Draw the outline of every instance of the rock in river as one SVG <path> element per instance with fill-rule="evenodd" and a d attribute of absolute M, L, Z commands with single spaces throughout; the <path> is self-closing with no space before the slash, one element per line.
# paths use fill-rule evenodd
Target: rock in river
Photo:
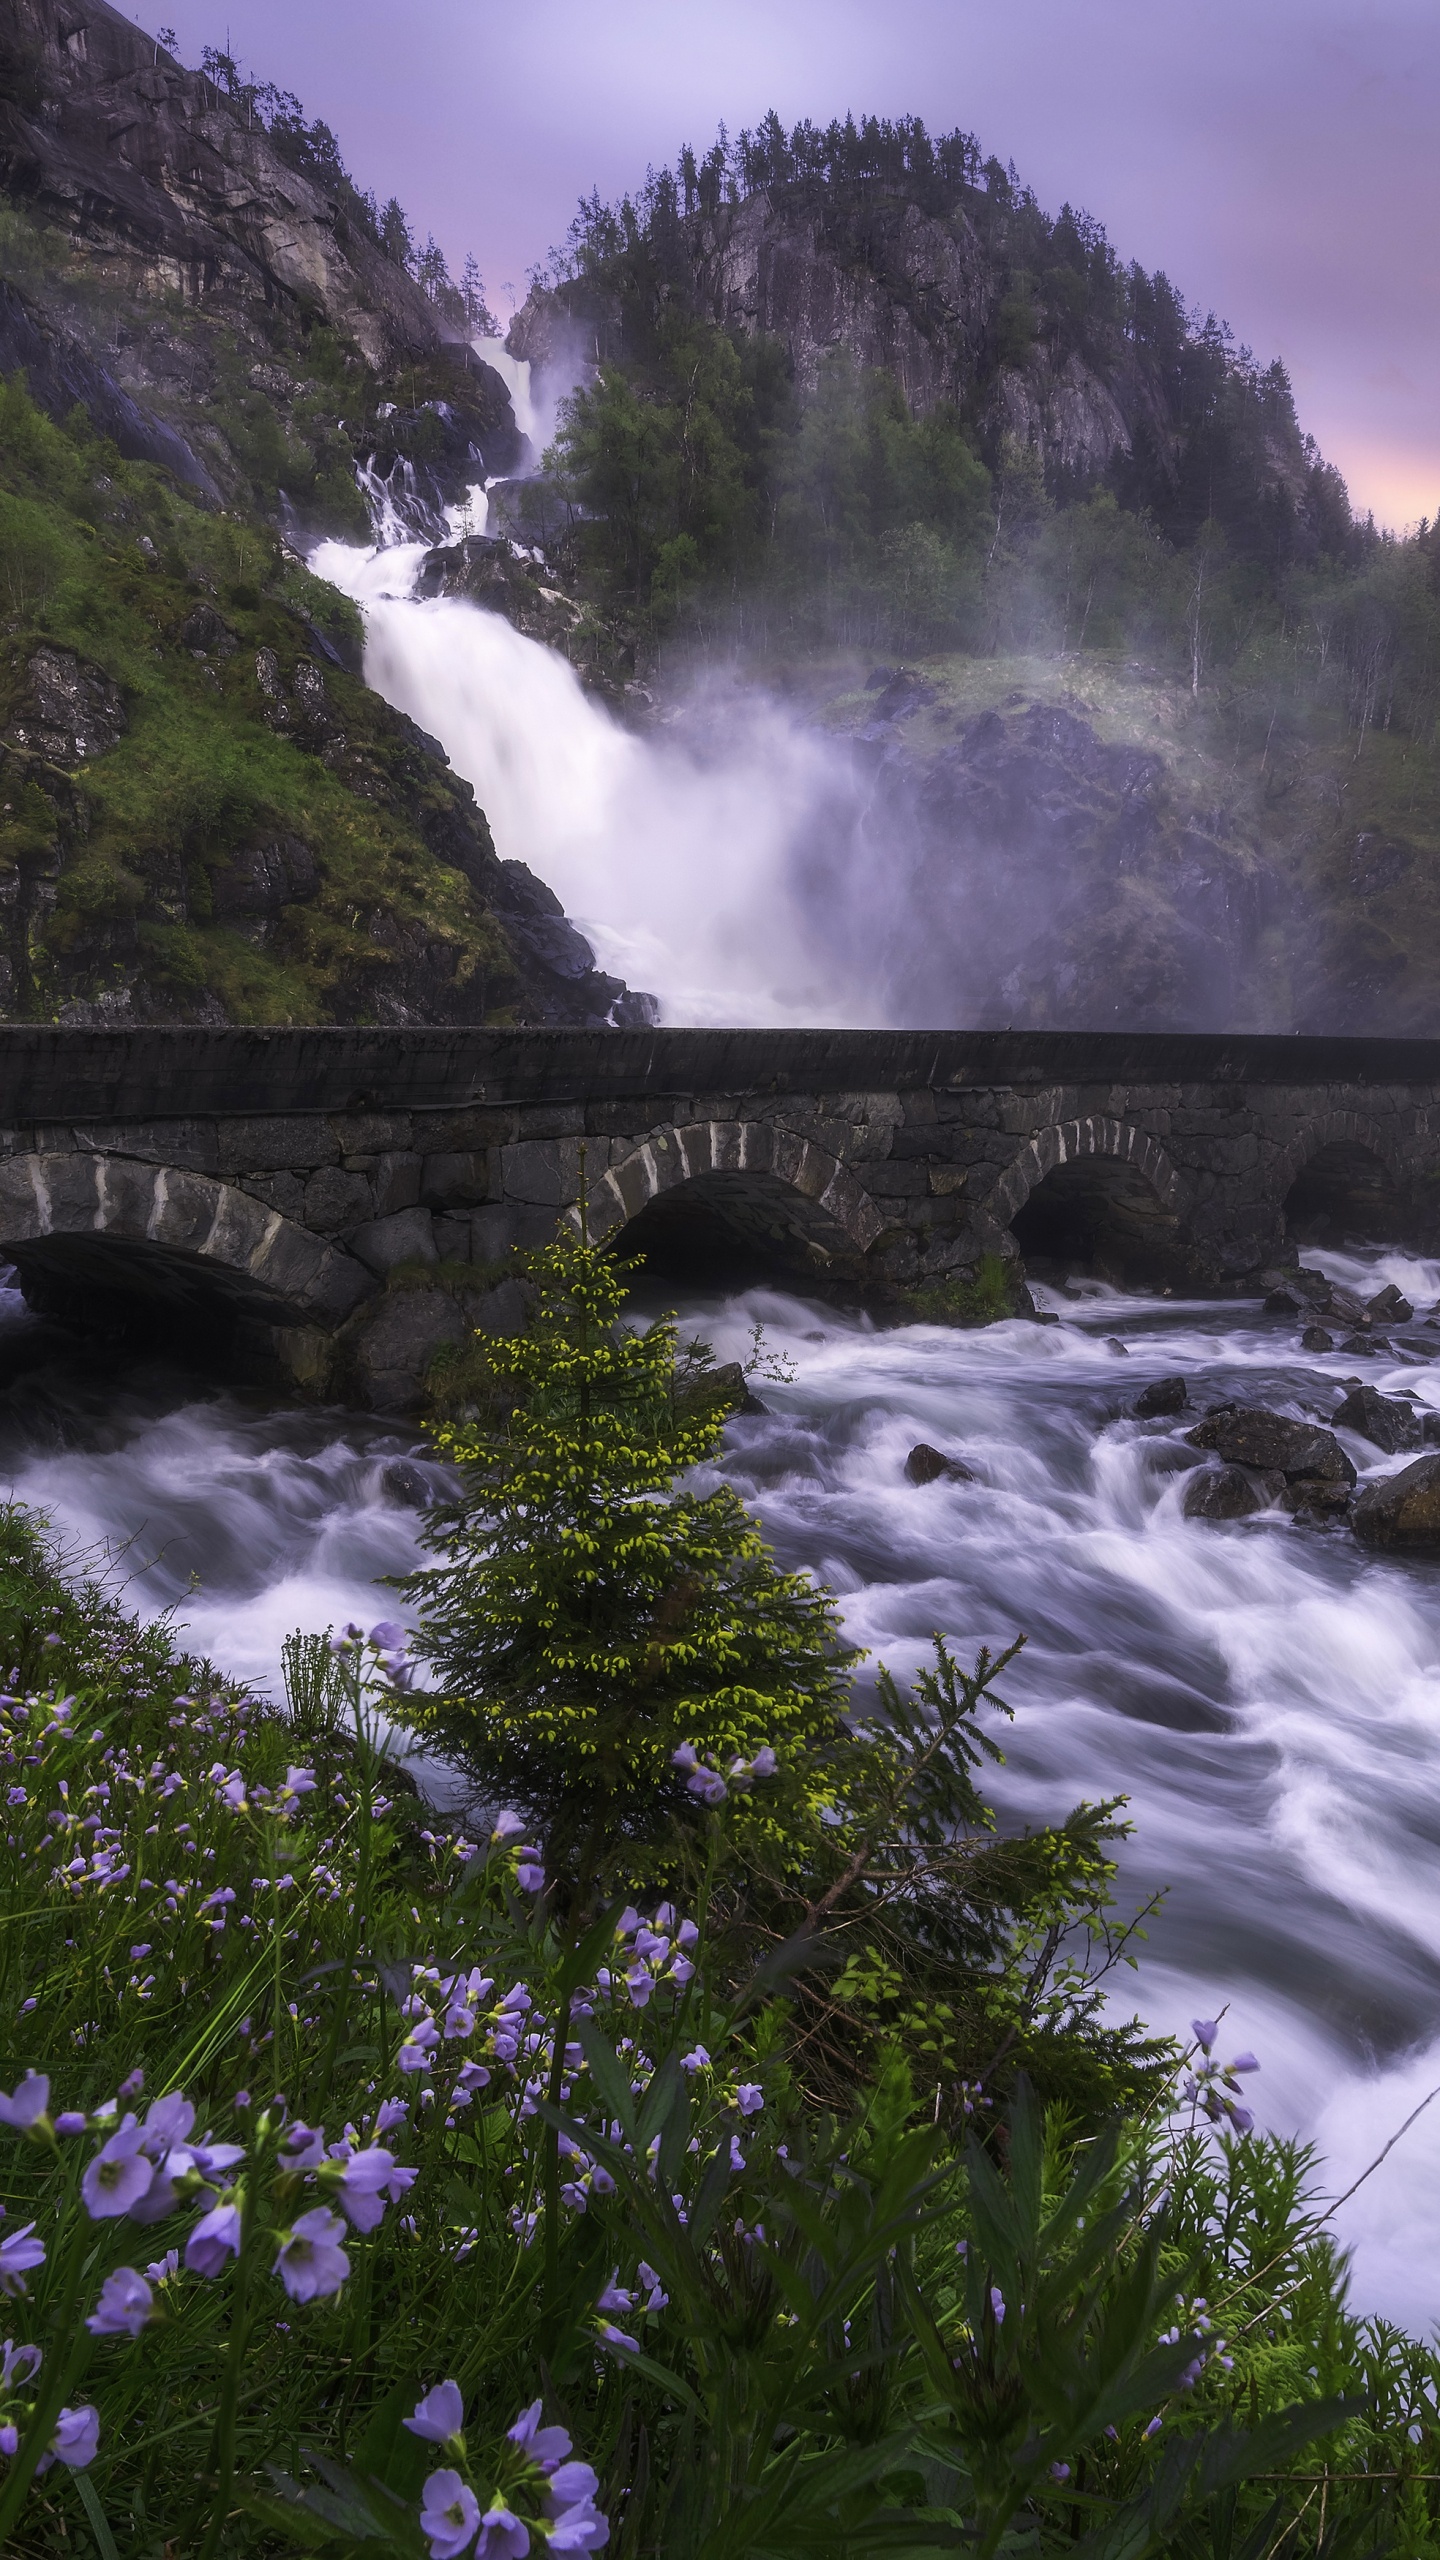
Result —
<path fill-rule="evenodd" d="M 1151 1381 L 1141 1392 L 1134 1402 L 1132 1412 L 1138 1419 L 1172 1415 L 1186 1410 L 1188 1403 L 1187 1383 L 1183 1375 L 1171 1375 Z"/>
<path fill-rule="evenodd" d="M 1188 1485 L 1183 1506 L 1185 1517 L 1217 1521 L 1233 1520 L 1276 1507 L 1285 1493 L 1285 1478 L 1277 1471 L 1252 1471 L 1234 1463 L 1197 1471 Z"/>
<path fill-rule="evenodd" d="M 1259 1408 L 1230 1405 L 1214 1408 L 1186 1436 L 1192 1446 L 1214 1452 L 1227 1464 L 1277 1473 L 1286 1478 L 1310 1478 L 1354 1484 L 1357 1473 L 1331 1431 Z"/>
<path fill-rule="evenodd" d="M 1399 1399 L 1387 1398 L 1368 1385 L 1356 1386 L 1331 1417 L 1335 1427 L 1351 1431 L 1388 1455 L 1420 1446 L 1421 1422 L 1409 1404 Z"/>
<path fill-rule="evenodd" d="M 905 1475 L 911 1484 L 921 1486 L 942 1479 L 955 1482 L 974 1481 L 973 1472 L 959 1460 L 945 1455 L 929 1444 L 919 1443 L 910 1450 L 905 1463 Z"/>
<path fill-rule="evenodd" d="M 1394 1475 L 1366 1486 L 1354 1505 L 1353 1522 L 1356 1535 L 1367 1546 L 1389 1552 L 1440 1555 L 1440 1454 L 1420 1457 Z"/>

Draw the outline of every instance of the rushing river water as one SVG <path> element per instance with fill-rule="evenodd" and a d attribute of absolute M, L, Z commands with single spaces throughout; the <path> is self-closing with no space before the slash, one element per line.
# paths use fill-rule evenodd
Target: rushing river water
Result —
<path fill-rule="evenodd" d="M 1127 1410 L 1147 1378 L 1183 1369 L 1196 1407 L 1232 1396 L 1329 1418 L 1352 1363 L 1297 1354 L 1294 1324 L 1251 1308 L 1120 1297 L 1102 1289 L 1048 1301 L 1064 1320 L 963 1334 L 922 1325 L 888 1332 L 769 1289 L 683 1306 L 722 1358 L 742 1356 L 757 1318 L 796 1375 L 760 1389 L 770 1411 L 730 1425 L 724 1464 L 785 1562 L 809 1566 L 838 1593 L 850 1635 L 902 1675 L 921 1662 L 937 1628 L 964 1650 L 1028 1635 L 1005 1691 L 1017 1711 L 994 1792 L 1009 1823 L 1052 1817 L 1083 1797 L 1126 1794 L 1137 1830 L 1122 1859 L 1126 1903 L 1169 1889 L 1125 1998 L 1167 2029 L 1229 2003 L 1225 2040 L 1261 2054 L 1256 2102 L 1267 2122 L 1317 2139 L 1334 2189 L 1349 2185 L 1440 2072 L 1440 1568 L 1373 1559 L 1343 1529 L 1300 1528 L 1274 1515 L 1220 1527 L 1182 1518 L 1185 1421 L 1136 1423 Z M 418 1557 L 419 1503 L 438 1477 L 407 1429 L 340 1412 L 268 1411 L 151 1364 L 115 1371 L 45 1346 L 17 1300 L 0 1296 L 0 1341 L 20 1372 L 0 1397 L 0 1467 L 20 1498 L 45 1510 L 76 1557 L 111 1555 L 132 1607 L 174 1611 L 189 1643 L 273 1691 L 283 1633 L 393 1611 L 375 1577 L 405 1571 Z M 1427 2328 L 1440 2314 L 1440 2102 L 1342 2212 L 1360 2302 Z M 1313 1257 L 1365 1292 L 1394 1278 L 1423 1310 L 1440 1296 L 1440 1267 L 1380 1253 L 1367 1260 Z M 1370 1381 L 1440 1408 L 1440 1374 L 1415 1327 L 1412 1358 L 1365 1362 Z M 963 1456 L 976 1482 L 911 1487 L 903 1459 L 919 1438 Z M 1346 1445 L 1363 1476 L 1396 1466 L 1353 1438 Z"/>

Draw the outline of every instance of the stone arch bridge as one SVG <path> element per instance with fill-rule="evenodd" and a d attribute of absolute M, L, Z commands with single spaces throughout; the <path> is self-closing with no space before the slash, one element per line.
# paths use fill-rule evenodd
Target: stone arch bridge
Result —
<path fill-rule="evenodd" d="M 34 1304 L 72 1321 L 201 1333 L 257 1329 L 298 1378 L 401 1410 L 435 1350 L 520 1311 L 506 1256 L 577 1218 L 664 1277 L 780 1275 L 891 1307 L 959 1312 L 985 1256 L 1031 1271 L 1086 1264 L 1116 1278 L 1243 1291 L 1305 1241 L 1353 1233 L 1424 1241 L 1440 1234 L 1440 1041 L 1002 1032 L 82 1029 L 11 1025 L 0 1031 L 0 1247 Z"/>

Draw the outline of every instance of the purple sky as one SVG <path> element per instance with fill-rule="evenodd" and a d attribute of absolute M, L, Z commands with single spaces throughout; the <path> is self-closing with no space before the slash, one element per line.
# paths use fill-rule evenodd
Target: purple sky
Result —
<path fill-rule="evenodd" d="M 774 105 L 786 121 L 854 111 L 918 112 L 934 130 L 960 123 L 1019 171 L 1052 211 L 1066 198 L 1102 219 L 1122 256 L 1165 268 L 1190 302 L 1219 311 L 1264 360 L 1278 353 L 1291 370 L 1302 420 L 1347 475 L 1356 504 L 1399 526 L 1440 505 L 1440 153 L 1440 11 L 1433 0 L 1004 0 L 729 0 L 725 8 L 680 0 L 300 0 L 162 0 L 156 19 L 175 25 L 184 59 L 227 36 L 251 70 L 292 88 L 335 128 L 358 181 L 399 196 L 422 234 L 432 229 L 455 265 L 473 245 L 495 305 L 564 232 L 580 192 L 619 193 L 688 139 L 703 147 L 722 117 L 733 133 Z"/>

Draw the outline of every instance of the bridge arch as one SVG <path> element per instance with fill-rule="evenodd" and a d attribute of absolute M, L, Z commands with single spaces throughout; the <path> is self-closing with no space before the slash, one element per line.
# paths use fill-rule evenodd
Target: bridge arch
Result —
<path fill-rule="evenodd" d="M 768 1120 L 712 1120 L 660 1127 L 605 1173 L 588 1195 L 589 1230 L 596 1241 L 633 1241 L 638 1252 L 682 1243 L 688 1227 L 695 1261 L 707 1235 L 712 1249 L 726 1237 L 761 1259 L 801 1258 L 815 1265 L 866 1253 L 887 1224 L 880 1209 L 846 1166 L 814 1141 Z"/>
<path fill-rule="evenodd" d="M 1185 1181 L 1157 1141 L 1125 1122 L 1107 1117 L 1091 1116 L 1050 1124 L 1033 1133 L 981 1204 L 980 1213 L 1002 1228 L 1010 1224 L 1040 1183 L 1058 1168 L 1092 1159 L 1104 1159 L 1128 1166 L 1147 1183 L 1166 1210 L 1177 1217 L 1184 1207 Z"/>
<path fill-rule="evenodd" d="M 1186 1195 L 1184 1180 L 1159 1143 L 1126 1121 L 1098 1115 L 1089 1115 L 1037 1129 L 993 1186 L 979 1214 L 1010 1234 L 1028 1265 L 1090 1268 L 1108 1278 L 1147 1283 L 1179 1277 L 1184 1263 L 1179 1225 Z"/>
<path fill-rule="evenodd" d="M 97 1298 L 145 1308 L 153 1317 L 182 1324 L 248 1317 L 273 1325 L 316 1325 L 333 1330 L 375 1284 L 360 1264 L 232 1185 L 182 1168 L 77 1149 L 61 1153 L 22 1153 L 0 1160 L 0 1257 L 16 1266 L 28 1299 L 59 1314 L 83 1314 Z"/>
<path fill-rule="evenodd" d="M 1408 1174 L 1393 1135 L 1364 1113 L 1336 1110 L 1316 1115 L 1280 1155 L 1274 1171 L 1273 1196 L 1290 1235 L 1298 1242 L 1316 1244 L 1356 1231 L 1376 1241 L 1397 1238 L 1408 1224 Z"/>

